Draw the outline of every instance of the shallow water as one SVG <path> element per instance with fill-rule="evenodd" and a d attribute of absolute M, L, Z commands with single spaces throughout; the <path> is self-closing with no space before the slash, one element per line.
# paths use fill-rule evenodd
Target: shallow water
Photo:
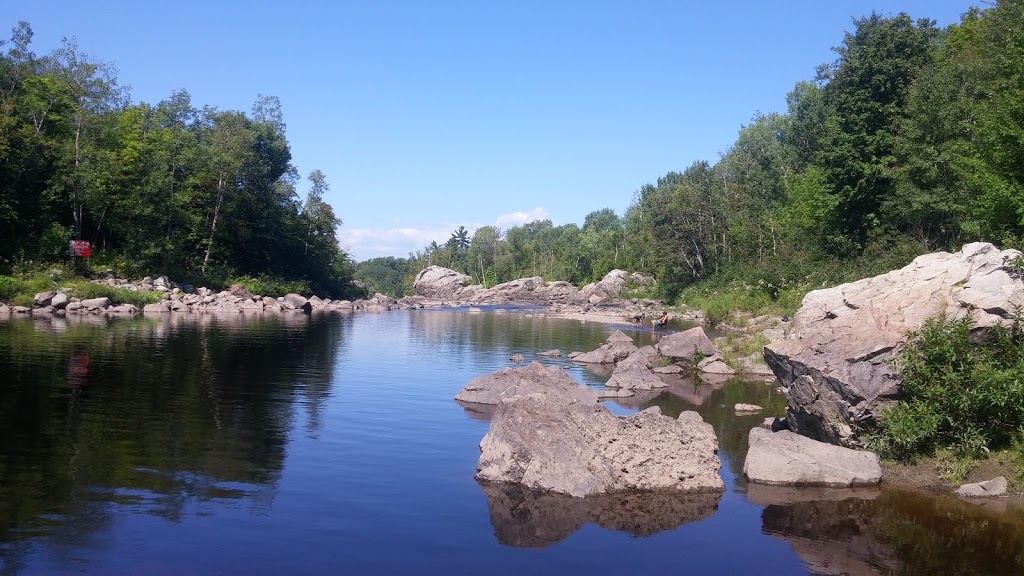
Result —
<path fill-rule="evenodd" d="M 566 361 L 535 358 L 536 351 L 593 349 L 609 335 L 607 326 L 544 318 L 538 311 L 418 311 L 340 316 L 211 316 L 106 320 L 0 320 L 0 574 L 292 574 L 315 573 L 398 574 L 648 573 L 671 570 L 694 574 L 738 574 L 768 571 L 774 574 L 1024 574 L 1024 518 L 1018 509 L 993 510 L 945 497 L 894 489 L 851 492 L 748 488 L 741 475 L 748 431 L 764 416 L 735 416 L 731 407 L 738 402 L 758 403 L 779 414 L 785 402 L 772 385 L 754 382 L 674 382 L 666 392 L 608 407 L 621 414 L 655 404 L 669 414 L 696 408 L 718 431 L 727 492 L 719 497 L 622 496 L 581 500 L 531 494 L 512 488 L 482 488 L 473 479 L 479 443 L 488 423 L 451 399 L 469 379 L 506 366 L 512 353 L 565 367 L 578 380 L 599 388 L 606 377 Z M 656 341 L 657 334 L 624 328 L 640 345 Z"/>

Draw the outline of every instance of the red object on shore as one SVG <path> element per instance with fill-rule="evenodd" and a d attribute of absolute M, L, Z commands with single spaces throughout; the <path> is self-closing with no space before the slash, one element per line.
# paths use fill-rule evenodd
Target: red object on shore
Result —
<path fill-rule="evenodd" d="M 91 257 L 91 245 L 89 241 L 73 240 L 69 242 L 69 251 L 72 256 L 79 257 Z"/>

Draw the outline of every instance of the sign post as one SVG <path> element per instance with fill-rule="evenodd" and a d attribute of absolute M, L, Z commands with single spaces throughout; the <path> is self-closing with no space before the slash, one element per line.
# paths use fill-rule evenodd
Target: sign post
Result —
<path fill-rule="evenodd" d="M 69 243 L 69 255 L 73 257 L 79 258 L 83 257 L 86 258 L 87 274 L 89 271 L 89 259 L 91 256 L 91 244 L 89 241 L 79 240 L 71 240 Z"/>

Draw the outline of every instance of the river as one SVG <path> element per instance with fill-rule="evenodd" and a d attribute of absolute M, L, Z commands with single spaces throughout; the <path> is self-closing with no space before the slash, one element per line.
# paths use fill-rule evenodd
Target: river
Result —
<path fill-rule="evenodd" d="M 577 380 L 599 388 L 607 376 L 562 360 L 536 358 L 535 353 L 554 348 L 586 351 L 597 347 L 611 331 L 606 325 L 545 318 L 541 311 L 414 311 L 349 315 L 185 316 L 105 320 L 101 318 L 0 320 L 0 574 L 557 574 L 639 574 L 681 572 L 688 574 L 1024 574 L 1024 515 L 1019 507 L 965 503 L 950 497 L 892 487 L 856 492 L 748 487 L 741 475 L 747 434 L 764 416 L 736 416 L 731 407 L 738 402 L 756 403 L 781 414 L 786 403 L 773 384 L 738 381 L 707 383 L 680 380 L 656 396 L 608 406 L 621 415 L 656 404 L 667 414 L 696 409 L 718 432 L 726 493 L 702 500 L 626 495 L 585 501 L 529 494 L 513 488 L 482 488 L 473 480 L 479 442 L 489 426 L 480 414 L 455 404 L 453 397 L 470 379 L 508 365 L 511 353 L 566 367 Z M 654 341 L 654 333 L 622 327 L 640 345 Z"/>

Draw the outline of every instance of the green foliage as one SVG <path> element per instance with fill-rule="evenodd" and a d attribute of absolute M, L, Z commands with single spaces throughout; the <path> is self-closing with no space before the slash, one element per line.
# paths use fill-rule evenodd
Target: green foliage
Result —
<path fill-rule="evenodd" d="M 226 285 L 239 285 L 246 289 L 249 293 L 257 295 L 278 297 L 289 293 L 310 294 L 310 286 L 308 281 L 296 280 L 287 280 L 265 276 L 252 277 L 250 276 L 242 276 L 229 279 Z"/>
<path fill-rule="evenodd" d="M 905 457 L 942 447 L 949 448 L 962 455 L 975 456 L 987 451 L 1006 447 L 1016 440 L 1024 426 L 1024 330 L 1019 313 L 1008 326 L 998 325 L 988 330 L 984 343 L 973 342 L 969 320 L 929 319 L 899 357 L 897 364 L 902 382 L 900 402 L 880 413 L 878 432 L 872 440 L 880 450 L 891 456 Z"/>
<path fill-rule="evenodd" d="M 237 274 L 307 281 L 310 288 L 324 294 L 341 294 L 349 285 L 347 255 L 337 246 L 336 233 L 340 221 L 322 197 L 329 188 L 322 171 L 310 173 L 311 190 L 304 204 L 297 201 L 295 172 L 278 99 L 260 95 L 251 113 L 194 107 L 187 92 L 179 90 L 157 105 L 130 102 L 111 65 L 91 59 L 70 39 L 47 56 L 38 57 L 30 51 L 31 27 L 23 21 L 14 28 L 0 60 L 0 226 L 5 240 L 0 244 L 0 264 L 5 271 L 21 262 L 65 262 L 68 240 L 74 238 L 93 242 L 93 264 L 135 275 L 164 274 L 180 279 L 205 277 L 222 281 Z M 78 273 L 87 273 L 82 262 L 77 261 Z"/>
<path fill-rule="evenodd" d="M 15 278 L 8 276 L 0 275 L 0 301 L 8 301 L 20 292 L 20 283 Z"/>

